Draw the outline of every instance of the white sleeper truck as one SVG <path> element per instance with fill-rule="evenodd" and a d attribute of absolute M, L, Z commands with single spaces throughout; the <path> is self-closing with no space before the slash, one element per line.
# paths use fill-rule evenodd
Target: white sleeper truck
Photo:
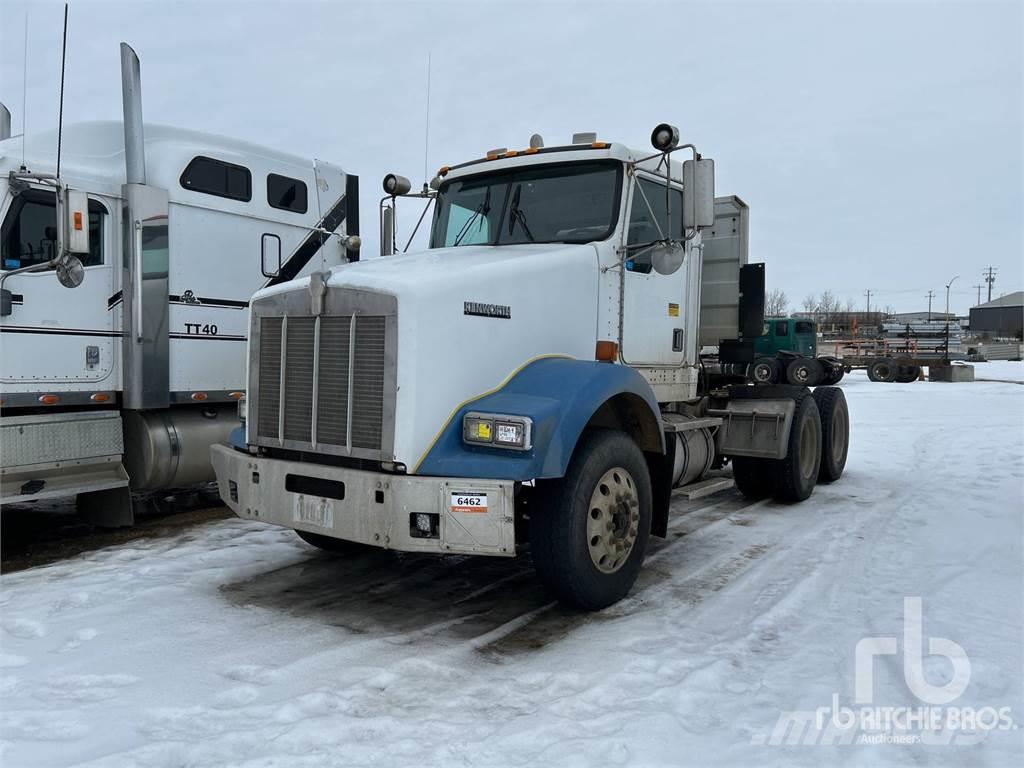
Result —
<path fill-rule="evenodd" d="M 665 536 L 673 488 L 723 482 L 706 476 L 728 462 L 743 494 L 792 502 L 808 498 L 817 482 L 839 479 L 847 456 L 848 414 L 841 389 L 735 384 L 701 369 L 700 345 L 717 344 L 726 363 L 749 364 L 763 321 L 763 264 L 747 264 L 747 206 L 737 197 L 714 198 L 714 163 L 679 141 L 677 128 L 660 124 L 652 135 L 653 155 L 578 133 L 571 144 L 546 147 L 538 135 L 522 150 L 495 149 L 482 158 L 442 169 L 423 192 L 411 195 L 408 180 L 390 174 L 381 203 L 382 256 L 263 289 L 251 300 L 245 425 L 212 451 L 221 496 L 239 517 L 289 527 L 314 546 L 336 551 L 353 543 L 421 553 L 513 556 L 529 545 L 538 574 L 558 599 L 588 609 L 601 609 L 626 595 L 638 575 L 650 535 Z M 393 256 L 395 202 L 399 196 L 417 197 L 434 206 L 428 249 Z"/>
<path fill-rule="evenodd" d="M 57 163 L 58 132 L 11 137 L 9 112 L 0 105 L 0 498 L 3 504 L 78 495 L 80 511 L 99 525 L 122 525 L 132 522 L 132 491 L 152 491 L 214 480 L 209 449 L 237 426 L 237 401 L 244 391 L 249 297 L 257 290 L 357 258 L 357 179 L 332 165 L 217 136 L 142 123 L 138 58 L 122 43 L 124 121 L 75 124 L 62 130 L 61 162 Z"/>

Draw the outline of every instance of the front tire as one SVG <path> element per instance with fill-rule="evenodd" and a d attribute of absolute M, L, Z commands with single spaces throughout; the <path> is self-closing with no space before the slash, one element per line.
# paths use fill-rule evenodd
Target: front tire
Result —
<path fill-rule="evenodd" d="M 588 610 L 598 610 L 613 604 L 627 595 L 639 574 L 649 537 L 652 511 L 652 493 L 648 468 L 642 452 L 633 440 L 625 434 L 609 430 L 594 430 L 585 434 L 577 446 L 564 478 L 542 483 L 542 503 L 530 520 L 530 541 L 534 564 L 541 581 L 562 602 Z"/>

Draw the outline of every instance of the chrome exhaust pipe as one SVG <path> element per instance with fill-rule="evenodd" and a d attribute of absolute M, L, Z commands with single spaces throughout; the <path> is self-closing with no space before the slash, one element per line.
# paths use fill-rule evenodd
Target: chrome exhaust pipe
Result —
<path fill-rule="evenodd" d="M 123 121 L 125 141 L 126 184 L 146 184 L 145 156 L 142 112 L 140 63 L 137 55 L 129 45 L 123 42 L 120 44 L 122 83 L 123 111 Z"/>

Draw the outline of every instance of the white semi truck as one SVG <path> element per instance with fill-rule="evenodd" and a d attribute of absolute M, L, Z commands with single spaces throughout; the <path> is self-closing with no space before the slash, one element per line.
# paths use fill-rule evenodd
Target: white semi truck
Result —
<path fill-rule="evenodd" d="M 700 345 L 715 344 L 726 363 L 750 364 L 763 321 L 763 264 L 747 264 L 747 206 L 737 197 L 714 198 L 714 166 L 666 124 L 652 133 L 653 155 L 580 133 L 568 145 L 545 147 L 538 135 L 522 150 L 501 149 L 460 165 L 445 167 L 423 192 L 412 195 L 406 178 L 386 177 L 381 222 L 383 256 L 265 288 L 252 298 L 245 426 L 212 450 L 220 494 L 238 516 L 292 528 L 307 542 L 332 551 L 357 543 L 411 552 L 514 556 L 528 543 L 538 574 L 558 599 L 588 609 L 600 609 L 625 596 L 638 575 L 650 535 L 666 536 L 672 489 L 708 482 L 707 473 L 731 460 L 736 483 L 749 496 L 800 502 L 820 481 L 838 480 L 846 462 L 849 418 L 841 389 L 737 384 L 701 370 Z M 394 256 L 394 202 L 405 194 L 435 205 L 428 249 Z M 672 153 L 686 149 L 692 156 L 681 164 Z"/>
<path fill-rule="evenodd" d="M 77 495 L 82 513 L 101 525 L 122 525 L 132 522 L 131 490 L 151 491 L 213 480 L 208 448 L 237 426 L 237 400 L 245 390 L 248 300 L 256 290 L 357 258 L 358 180 L 335 166 L 230 139 L 187 130 L 142 123 L 139 62 L 131 48 L 121 44 L 124 121 L 75 124 L 63 129 L 58 163 L 58 132 L 11 137 L 9 112 L 0 105 L 0 501 L 5 504 Z"/>

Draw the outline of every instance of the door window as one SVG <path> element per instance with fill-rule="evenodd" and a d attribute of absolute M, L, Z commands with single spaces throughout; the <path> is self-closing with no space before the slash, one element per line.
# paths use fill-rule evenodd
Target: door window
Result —
<path fill-rule="evenodd" d="M 56 200 L 53 193 L 31 191 L 23 193 L 16 198 L 3 223 L 0 233 L 0 265 L 5 271 L 44 263 L 54 258 L 57 252 Z M 103 221 L 107 211 L 98 201 L 89 200 L 90 250 L 89 254 L 78 254 L 84 266 L 95 266 L 103 263 Z"/>
<path fill-rule="evenodd" d="M 795 329 L 795 333 L 800 334 L 809 334 L 813 333 L 813 326 L 811 322 L 805 321 L 801 321 L 796 323 Z"/>
<path fill-rule="evenodd" d="M 775 324 L 775 335 L 778 337 L 784 337 L 788 335 L 788 321 L 777 321 Z"/>
<path fill-rule="evenodd" d="M 673 188 L 666 193 L 666 185 L 644 178 L 639 178 L 633 195 L 631 208 L 627 246 L 640 246 L 669 237 L 679 239 L 683 238 L 683 197 L 681 191 Z M 650 251 L 639 253 L 627 263 L 633 271 L 647 273 L 651 271 Z M 669 221 L 671 211 L 671 227 Z"/>

